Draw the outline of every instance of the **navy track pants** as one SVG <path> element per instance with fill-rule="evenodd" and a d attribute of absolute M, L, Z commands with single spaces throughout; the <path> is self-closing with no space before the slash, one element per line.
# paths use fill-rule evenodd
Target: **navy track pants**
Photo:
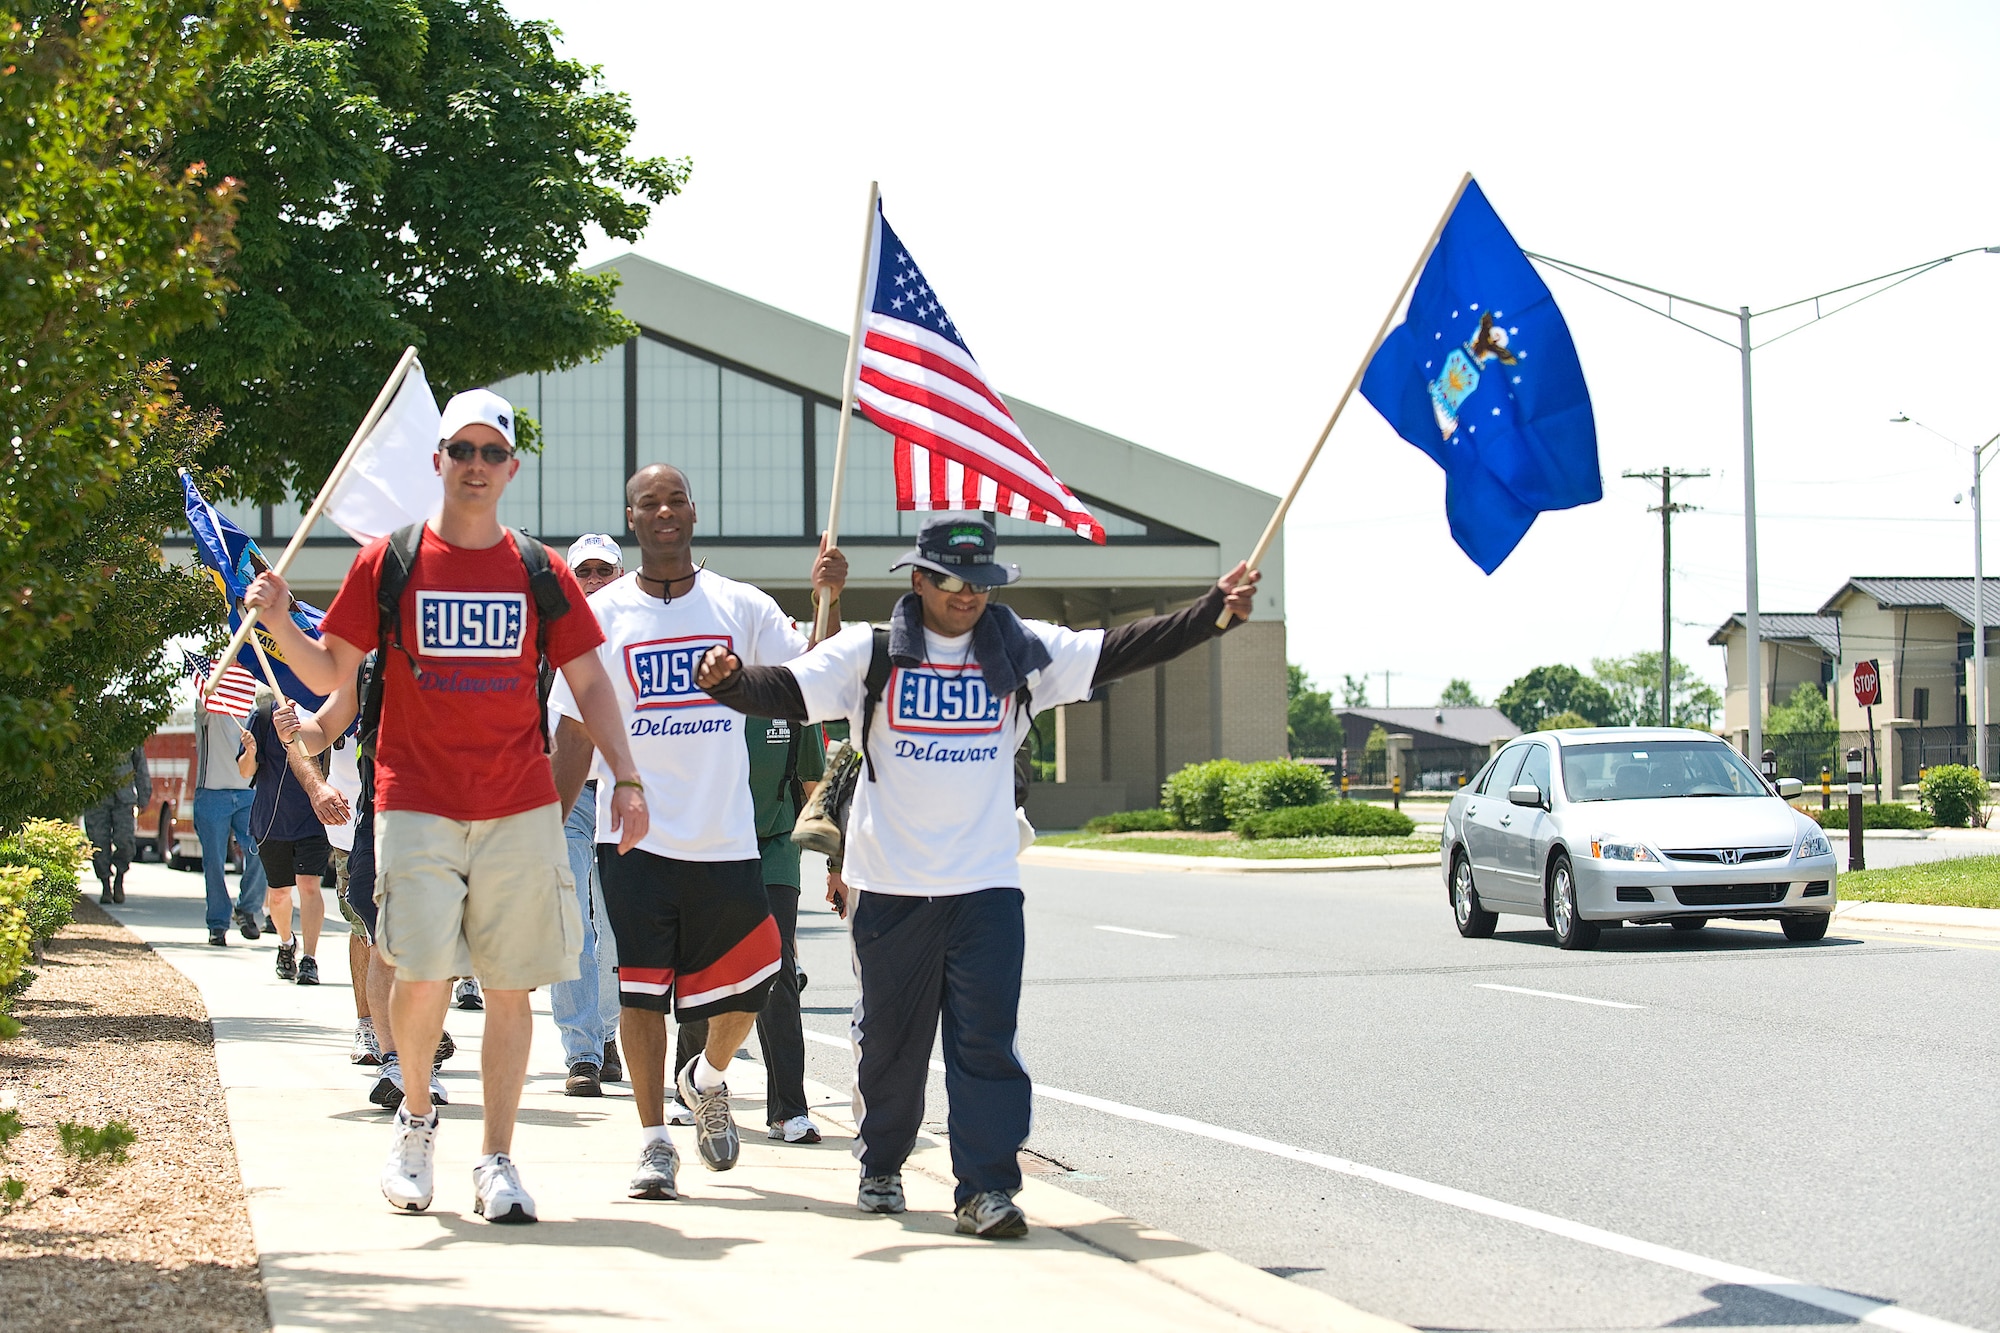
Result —
<path fill-rule="evenodd" d="M 1023 894 L 1018 888 L 994 888 L 957 896 L 925 898 L 861 892 L 855 911 L 852 938 L 860 990 L 851 1027 L 857 1050 L 854 1105 L 858 1128 L 855 1150 L 865 1176 L 900 1172 L 923 1123 L 930 1053 L 942 1019 L 949 1139 L 959 1203 L 987 1190 L 1018 1191 L 1022 1182 L 1017 1153 L 1030 1132 L 1032 1084 L 1018 1056 L 1016 1036 L 1024 952 Z"/>

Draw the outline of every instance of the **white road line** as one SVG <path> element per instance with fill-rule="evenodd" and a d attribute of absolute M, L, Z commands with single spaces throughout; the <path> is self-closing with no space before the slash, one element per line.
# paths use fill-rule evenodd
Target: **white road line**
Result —
<path fill-rule="evenodd" d="M 1897 1333 L 1979 1333 L 1968 1327 L 1879 1301 L 1708 1258 L 1380 1168 L 1300 1148 L 1202 1122 L 1035 1083 L 1033 1092 L 1049 1099 L 1306 1164 L 1416 1196 L 1717 1281 L 1756 1289 Z M 851 1050 L 850 1041 L 805 1029 L 806 1040 Z M 942 1071 L 942 1062 L 931 1060 L 930 1068 Z"/>
<path fill-rule="evenodd" d="M 1479 988 L 1561 1000 L 1597 1006 L 1624 1009 L 1640 1009 L 1645 1006 L 1594 998 L 1493 983 L 1473 983 Z"/>
<path fill-rule="evenodd" d="M 1173 939 L 1178 937 L 1173 935 L 1150 931 L 1111 925 L 1101 924 L 1094 927 L 1099 930 L 1110 932 L 1157 939 Z"/>

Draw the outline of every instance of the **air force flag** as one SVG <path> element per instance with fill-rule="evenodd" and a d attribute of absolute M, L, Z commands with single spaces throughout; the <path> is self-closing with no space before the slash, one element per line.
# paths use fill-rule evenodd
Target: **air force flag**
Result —
<path fill-rule="evenodd" d="M 1489 575 L 1511 554 L 1540 512 L 1574 507 L 1602 499 L 1593 413 L 1577 352 L 1553 297 L 1474 182 L 1467 185 L 1415 287 L 1404 322 L 1390 333 L 1366 369 L 1360 390 L 1402 437 L 1432 457 L 1447 473 L 1446 510 L 1452 535 L 1467 555 Z"/>
<path fill-rule="evenodd" d="M 197 556 L 208 571 L 228 610 L 228 623 L 232 634 L 241 622 L 242 597 L 256 576 L 269 567 L 254 541 L 202 496 L 190 475 L 183 469 L 180 474 L 187 517 Z M 253 630 L 271 662 L 278 683 L 287 698 L 315 712 L 324 704 L 324 697 L 304 686 L 283 658 L 282 652 L 261 623 Z M 320 638 L 321 610 L 295 598 L 291 614 L 294 623 L 310 638 Z M 239 649 L 236 661 L 259 683 L 264 679 L 254 650 L 247 642 Z"/>

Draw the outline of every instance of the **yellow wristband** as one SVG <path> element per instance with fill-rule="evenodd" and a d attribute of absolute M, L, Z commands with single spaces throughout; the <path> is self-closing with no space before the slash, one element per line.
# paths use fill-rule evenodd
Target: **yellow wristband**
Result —
<path fill-rule="evenodd" d="M 643 782 L 636 779 L 630 779 L 628 780 L 620 780 L 613 782 L 614 790 L 627 787 L 638 789 L 643 793 Z"/>

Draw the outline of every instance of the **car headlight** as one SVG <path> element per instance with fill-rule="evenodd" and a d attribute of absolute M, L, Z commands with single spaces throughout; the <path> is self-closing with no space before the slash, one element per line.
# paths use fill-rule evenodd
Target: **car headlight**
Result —
<path fill-rule="evenodd" d="M 1642 844 L 1593 840 L 1591 844 L 1592 856 L 1599 859 L 1616 860 L 1632 862 L 1657 863 L 1660 859 L 1657 853 Z"/>
<path fill-rule="evenodd" d="M 1826 856 L 1831 854 L 1830 842 L 1823 832 L 1813 832 L 1807 834 L 1800 842 L 1797 851 L 1797 857 L 1801 859 Z"/>

